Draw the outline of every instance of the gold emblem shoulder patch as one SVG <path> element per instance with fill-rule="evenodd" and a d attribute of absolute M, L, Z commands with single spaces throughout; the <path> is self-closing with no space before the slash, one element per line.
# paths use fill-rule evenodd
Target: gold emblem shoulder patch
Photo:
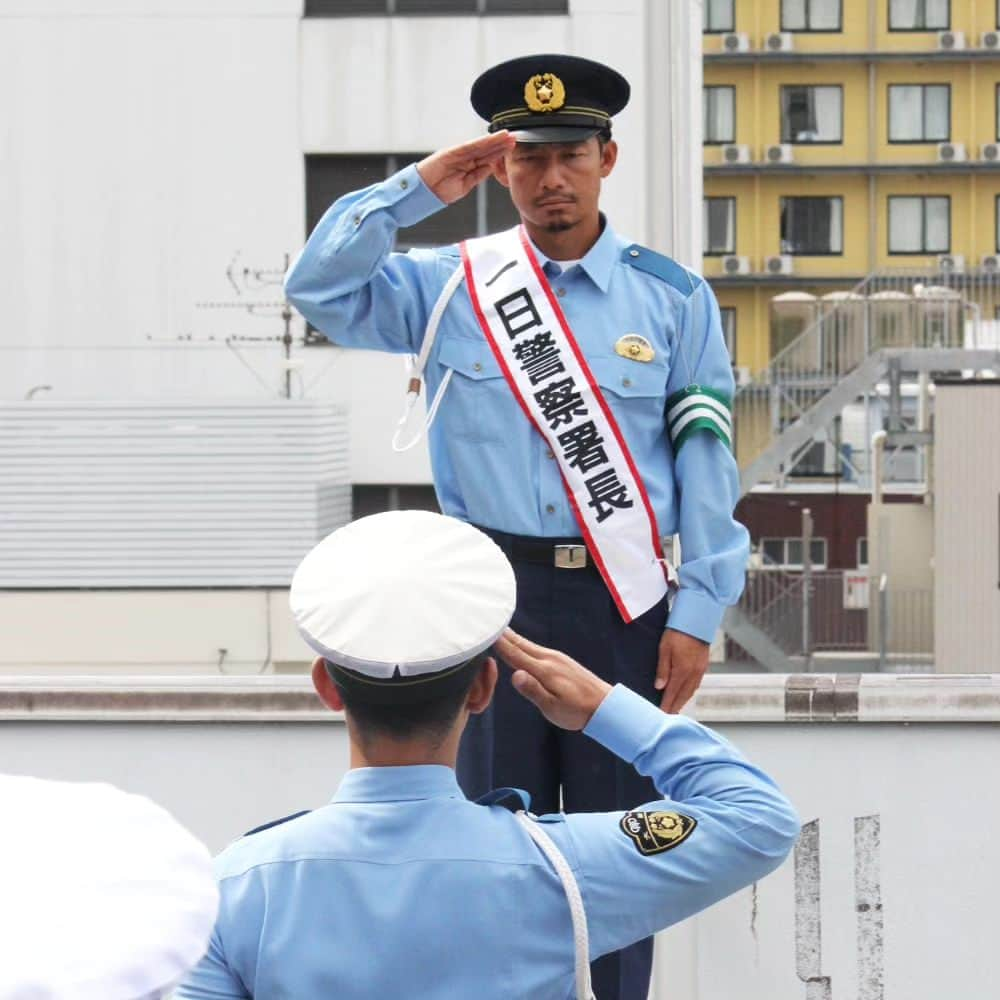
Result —
<path fill-rule="evenodd" d="M 562 107 L 565 102 L 565 88 L 563 82 L 553 73 L 542 73 L 531 77 L 526 83 L 524 89 L 524 99 L 530 110 L 537 112 L 548 112 L 557 110 Z"/>
<path fill-rule="evenodd" d="M 624 815 L 620 823 L 621 829 L 633 842 L 637 850 L 644 855 L 653 855 L 675 848 L 688 838 L 697 826 L 697 821 L 693 818 L 676 812 L 656 811 L 651 812 L 631 811 Z"/>
<path fill-rule="evenodd" d="M 615 344 L 615 352 L 623 357 L 640 362 L 651 362 L 655 356 L 655 350 L 648 339 L 636 333 L 628 333 L 621 337 Z"/>

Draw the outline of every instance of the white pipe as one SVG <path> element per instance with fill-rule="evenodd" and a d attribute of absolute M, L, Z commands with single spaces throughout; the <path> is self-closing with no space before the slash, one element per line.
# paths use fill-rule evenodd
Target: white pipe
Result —
<path fill-rule="evenodd" d="M 886 430 L 878 430 L 872 435 L 871 444 L 872 466 L 872 506 L 876 515 L 879 513 L 879 509 L 882 503 L 882 484 L 885 444 L 888 436 Z"/>

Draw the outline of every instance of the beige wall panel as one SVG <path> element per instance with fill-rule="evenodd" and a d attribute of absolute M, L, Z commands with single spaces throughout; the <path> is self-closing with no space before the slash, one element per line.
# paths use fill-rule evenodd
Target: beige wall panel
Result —
<path fill-rule="evenodd" d="M 985 383 L 938 387 L 936 395 L 935 437 L 936 524 L 935 529 L 935 658 L 938 671 L 992 672 L 1000 669 L 1000 468 L 1000 383 Z"/>

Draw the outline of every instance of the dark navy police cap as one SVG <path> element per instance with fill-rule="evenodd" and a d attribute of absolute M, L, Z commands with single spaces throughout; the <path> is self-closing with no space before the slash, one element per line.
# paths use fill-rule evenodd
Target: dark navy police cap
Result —
<path fill-rule="evenodd" d="M 609 67 L 595 61 L 567 55 L 541 54 L 512 59 L 482 73 L 472 86 L 471 102 L 476 112 L 489 123 L 489 131 L 510 130 L 519 142 L 578 142 L 611 127 L 611 118 L 625 107 L 630 95 L 630 87 L 625 78 Z"/>

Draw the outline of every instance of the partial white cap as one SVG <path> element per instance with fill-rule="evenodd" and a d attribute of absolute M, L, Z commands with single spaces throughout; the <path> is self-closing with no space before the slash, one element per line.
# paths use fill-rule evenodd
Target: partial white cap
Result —
<path fill-rule="evenodd" d="M 205 954 L 217 913 L 218 893 L 207 848 L 162 808 L 146 798 L 124 792 L 108 784 L 71 783 L 0 774 L 0 798 L 4 814 L 0 871 L 0 996 L 7 1000 L 124 1000 L 159 996 L 173 987 Z"/>
<path fill-rule="evenodd" d="M 290 593 L 291 614 L 307 643 L 320 655 L 335 664 L 378 679 L 429 674 L 462 664 L 490 647 L 508 626 L 514 611 L 516 591 L 513 569 L 501 549 L 484 533 L 457 519 L 423 511 L 393 511 L 362 518 L 330 534 L 305 556 L 293 577 Z"/>

